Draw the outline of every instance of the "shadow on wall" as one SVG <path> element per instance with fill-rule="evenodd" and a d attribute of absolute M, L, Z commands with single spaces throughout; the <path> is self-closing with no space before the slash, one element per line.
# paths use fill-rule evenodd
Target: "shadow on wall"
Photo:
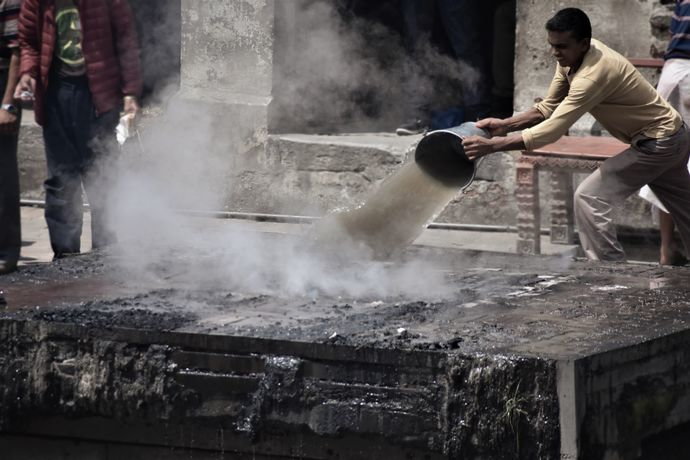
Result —
<path fill-rule="evenodd" d="M 141 45 L 141 56 L 144 84 L 144 92 L 143 97 L 144 103 L 154 101 L 160 98 L 164 90 L 171 89 L 175 90 L 179 89 L 181 60 L 181 0 L 129 0 L 136 18 L 137 28 Z"/>
<path fill-rule="evenodd" d="M 463 89 L 484 82 L 491 87 L 492 99 L 502 105 L 502 111 L 512 115 L 515 0 L 487 0 L 481 10 L 481 22 L 471 36 L 482 36 L 480 43 L 462 44 L 474 55 L 482 55 L 485 69 L 479 69 L 472 63 L 459 57 L 442 23 L 439 6 L 432 8 L 428 20 L 419 19 L 423 15 L 403 14 L 400 0 L 386 0 L 375 2 L 360 0 L 297 0 L 288 2 L 276 2 L 273 97 L 270 126 L 270 132 L 334 133 L 345 132 L 391 131 L 410 118 L 417 107 L 438 111 L 464 106 Z M 442 1 L 428 0 L 433 5 Z"/>
<path fill-rule="evenodd" d="M 401 73 L 404 52 L 400 35 L 395 31 L 395 25 L 382 19 L 387 15 L 380 6 L 377 10 L 383 17 L 378 21 L 356 15 L 342 7 L 338 8 L 334 2 L 298 0 L 276 4 L 276 39 L 274 51 L 274 64 L 272 132 L 331 132 L 358 131 L 353 125 L 360 122 L 359 131 L 375 120 L 385 124 L 386 113 L 394 109 L 394 101 L 400 99 Z"/>
<path fill-rule="evenodd" d="M 423 105 L 437 112 L 463 106 L 463 89 L 488 79 L 495 105 L 497 100 L 504 115 L 512 114 L 515 0 L 484 0 L 482 22 L 476 26 L 483 31 L 481 42 L 474 45 L 486 59 L 486 69 L 482 70 L 456 56 L 441 23 L 439 9 L 435 8 L 429 21 L 419 20 L 422 32 L 410 31 L 410 15 L 403 15 L 401 6 L 406 0 L 293 0 L 275 2 L 275 24 L 273 98 L 270 117 L 270 132 L 288 132 L 316 133 L 390 131 L 410 119 L 416 106 Z M 130 0 L 136 19 L 141 44 L 144 82 L 144 102 L 160 101 L 180 87 L 181 47 L 181 0 Z M 410 34 L 419 34 L 413 47 L 410 43 Z M 427 0 L 435 4 L 443 0 Z"/>

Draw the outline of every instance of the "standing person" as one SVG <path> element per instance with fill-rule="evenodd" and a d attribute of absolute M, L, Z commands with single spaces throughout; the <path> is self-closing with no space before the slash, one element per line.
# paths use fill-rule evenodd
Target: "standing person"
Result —
<path fill-rule="evenodd" d="M 657 88 L 658 93 L 669 102 L 681 115 L 686 122 L 690 121 L 690 3 L 677 0 L 672 18 L 670 30 L 672 37 L 664 57 L 665 61 Z M 640 196 L 650 202 L 659 213 L 659 224 L 661 240 L 659 261 L 661 265 L 684 265 L 688 260 L 676 249 L 673 239 L 675 227 L 673 218 L 649 186 L 644 186 L 640 192 Z"/>
<path fill-rule="evenodd" d="M 426 47 L 430 46 L 437 19 L 450 48 L 449 52 L 455 62 L 468 66 L 476 76 L 463 75 L 459 82 L 466 119 L 476 120 L 478 116 L 488 116 L 491 97 L 489 59 L 478 43 L 486 43 L 490 31 L 484 27 L 489 10 L 486 5 L 472 0 L 402 0 L 401 7 L 404 45 L 411 57 L 404 82 L 405 104 L 404 110 L 409 118 L 395 130 L 398 135 L 409 135 L 422 133 L 432 127 L 432 105 L 434 78 L 429 73 Z"/>
<path fill-rule="evenodd" d="M 449 122 L 458 124 L 463 120 L 475 120 L 479 118 L 489 116 L 494 100 L 492 93 L 492 82 L 496 79 L 492 72 L 492 56 L 494 52 L 494 34 L 501 32 L 500 37 L 505 39 L 506 32 L 497 28 L 514 30 L 514 24 L 508 24 L 504 21 L 494 30 L 494 21 L 498 11 L 502 13 L 499 19 L 503 19 L 506 12 L 514 18 L 515 2 L 510 0 L 492 0 L 481 2 L 474 0 L 401 0 L 404 44 L 410 58 L 404 82 L 405 105 L 403 109 L 409 118 L 395 130 L 398 135 L 409 135 L 422 133 L 429 129 L 449 128 L 443 125 Z M 457 63 L 469 69 L 458 76 L 458 69 L 454 69 L 462 96 L 462 120 L 432 120 L 432 109 L 438 109 L 439 101 L 433 101 L 434 79 L 429 73 L 428 51 L 424 48 L 431 43 L 436 25 L 447 42 L 449 56 Z M 504 54 L 505 42 L 497 46 L 499 54 Z M 507 76 L 500 74 L 497 83 L 503 83 Z M 502 61 L 498 66 L 500 72 L 505 72 L 505 65 Z M 515 41 L 509 32 L 507 38 Z M 431 126 L 441 121 L 441 126 Z M 512 66 L 509 71 L 512 78 Z M 508 84 L 512 88 L 512 81 Z"/>
<path fill-rule="evenodd" d="M 489 118 L 479 121 L 476 126 L 489 130 L 493 137 L 489 139 L 475 136 L 465 138 L 462 143 L 469 157 L 476 158 L 498 151 L 513 150 L 530 150 L 552 143 L 565 134 L 570 126 L 588 111 L 615 137 L 631 145 L 628 149 L 604 162 L 601 167 L 584 180 L 575 192 L 575 215 L 584 252 L 592 260 L 625 260 L 625 253 L 617 239 L 612 217 L 614 207 L 645 184 L 649 185 L 675 219 L 686 249 L 690 249 L 690 175 L 686 167 L 690 148 L 690 134 L 679 113 L 668 104 L 627 59 L 597 40 L 591 38 L 591 26 L 588 16 L 578 8 L 567 8 L 557 12 L 547 23 L 548 42 L 557 61 L 556 71 L 546 98 L 528 111 L 506 119 Z M 522 134 L 507 135 L 509 131 L 522 130 Z"/>
<path fill-rule="evenodd" d="M 17 21 L 20 9 L 20 0 L 0 0 L 0 89 L 2 97 L 2 104 L 0 108 L 0 275 L 12 272 L 16 269 L 21 247 L 19 181 L 17 159 L 17 152 L 18 134 L 20 122 L 20 112 L 14 103 L 14 89 L 17 83 L 19 72 L 19 45 L 17 39 Z"/>
<path fill-rule="evenodd" d="M 140 52 L 133 15 L 127 0 L 24 0 L 19 19 L 19 40 L 21 49 L 20 78 L 16 93 L 31 92 L 35 97 L 34 109 L 37 123 L 42 126 L 49 177 L 45 182 L 46 200 L 45 214 L 55 259 L 80 252 L 80 240 L 82 228 L 82 183 L 86 191 L 91 211 L 93 249 L 113 243 L 113 236 L 106 226 L 106 201 L 108 173 L 108 156 L 116 150 L 114 129 L 118 122 L 120 109 L 134 116 L 139 110 L 137 99 L 141 93 L 142 81 L 139 57 Z"/>
<path fill-rule="evenodd" d="M 404 62 L 402 88 L 404 96 L 400 107 L 405 117 L 404 121 L 396 130 L 397 135 L 411 135 L 425 132 L 431 124 L 431 116 L 430 99 L 432 95 L 432 82 L 425 56 L 428 52 L 432 36 L 432 30 L 436 13 L 436 0 L 400 0 L 399 11 L 402 21 L 402 41 L 406 54 L 406 58 Z"/>

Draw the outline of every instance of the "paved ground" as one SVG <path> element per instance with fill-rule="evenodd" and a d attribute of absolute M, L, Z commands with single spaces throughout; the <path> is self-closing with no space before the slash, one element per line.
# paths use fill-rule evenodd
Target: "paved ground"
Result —
<path fill-rule="evenodd" d="M 52 261 L 53 253 L 50 245 L 47 226 L 43 214 L 43 208 L 25 206 L 21 208 L 22 228 L 22 249 L 20 265 L 26 265 Z M 87 229 L 82 236 L 82 249 L 85 250 L 89 249 L 91 245 L 91 235 Z M 84 214 L 85 229 L 90 228 L 90 215 L 88 212 Z"/>
<path fill-rule="evenodd" d="M 515 253 L 517 235 L 515 233 L 445 230 L 426 230 L 414 244 L 431 247 L 502 253 Z M 51 261 L 53 255 L 50 247 L 47 228 L 43 214 L 43 208 L 24 206 L 22 210 L 22 229 L 23 245 L 20 265 L 25 265 Z M 208 226 L 220 232 L 223 228 L 234 229 L 244 229 L 264 233 L 295 234 L 303 231 L 303 226 L 296 224 L 261 222 L 242 220 L 218 219 L 208 219 Z M 565 245 L 552 245 L 546 235 L 542 239 L 542 252 L 547 255 L 573 255 L 576 247 Z M 82 236 L 82 250 L 87 251 L 91 245 L 91 238 L 89 230 L 90 216 L 86 211 L 84 218 L 85 230 Z"/>

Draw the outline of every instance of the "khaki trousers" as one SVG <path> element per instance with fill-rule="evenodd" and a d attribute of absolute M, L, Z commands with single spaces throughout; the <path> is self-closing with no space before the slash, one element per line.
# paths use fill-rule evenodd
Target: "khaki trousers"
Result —
<path fill-rule="evenodd" d="M 589 259 L 596 260 L 625 260 L 625 253 L 617 238 L 612 216 L 615 207 L 621 205 L 625 199 L 647 183 L 670 213 L 679 231 L 686 250 L 686 254 L 690 254 L 690 175 L 686 166 L 690 151 L 690 132 L 684 124 L 675 135 L 655 140 L 641 135 L 633 139 L 630 148 L 604 162 L 601 167 L 584 180 L 576 190 L 574 199 L 575 217 L 583 250 Z"/>

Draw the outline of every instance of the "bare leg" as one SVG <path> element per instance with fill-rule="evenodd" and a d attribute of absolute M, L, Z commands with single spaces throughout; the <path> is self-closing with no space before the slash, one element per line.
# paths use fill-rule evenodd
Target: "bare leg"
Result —
<path fill-rule="evenodd" d="M 659 225 L 661 241 L 660 254 L 660 265 L 670 265 L 673 259 L 673 234 L 675 227 L 673 220 L 670 214 L 667 213 L 660 210 L 659 215 L 660 220 Z"/>
<path fill-rule="evenodd" d="M 660 251 L 660 265 L 676 265 L 683 264 L 685 261 L 683 256 L 675 248 L 673 240 L 675 225 L 671 215 L 660 210 L 659 212 L 661 244 Z"/>

